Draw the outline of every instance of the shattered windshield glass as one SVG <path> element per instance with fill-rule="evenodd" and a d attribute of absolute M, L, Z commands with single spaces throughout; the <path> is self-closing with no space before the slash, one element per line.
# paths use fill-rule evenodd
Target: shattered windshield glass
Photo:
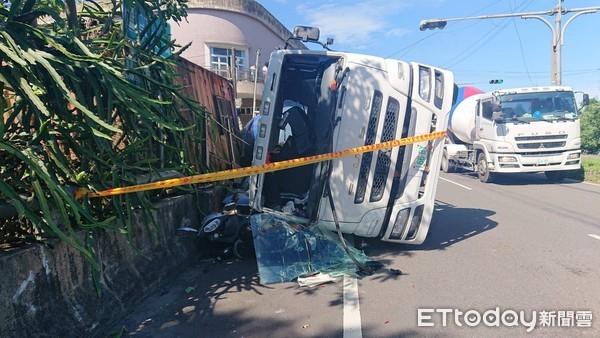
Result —
<path fill-rule="evenodd" d="M 270 211 L 264 213 L 252 215 L 251 222 L 258 267 L 261 283 L 267 284 L 271 283 L 290 282 L 302 276 L 312 275 L 319 272 L 328 274 L 333 277 L 345 275 L 357 276 L 358 267 L 347 254 L 336 234 L 326 229 L 322 229 L 317 226 L 306 227 L 306 219 Z M 348 248 L 352 254 L 360 263 L 371 266 L 373 262 L 361 251 L 348 244 Z"/>
<path fill-rule="evenodd" d="M 505 114 L 506 122 L 519 122 L 528 123 L 534 121 L 576 120 L 578 117 L 574 96 L 572 92 L 536 92 L 534 93 L 519 93 L 503 95 L 499 97 L 499 102 L 503 113 Z"/>

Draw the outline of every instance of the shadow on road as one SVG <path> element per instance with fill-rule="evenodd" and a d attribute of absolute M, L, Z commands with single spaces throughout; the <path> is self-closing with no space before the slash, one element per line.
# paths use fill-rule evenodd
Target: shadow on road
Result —
<path fill-rule="evenodd" d="M 395 281 L 409 274 L 405 272 L 398 274 L 393 274 L 391 270 L 400 268 L 395 257 L 407 257 L 409 258 L 419 251 L 423 251 L 444 250 L 451 246 L 470 239 L 487 231 L 494 229 L 499 224 L 489 218 L 496 213 L 490 210 L 467 208 L 460 208 L 445 202 L 436 201 L 434 212 L 428 235 L 424 243 L 420 245 L 402 245 L 384 242 L 374 239 L 370 239 L 366 242 L 368 246 L 364 253 L 383 263 L 385 268 L 377 272 L 371 280 L 380 282 Z"/>
<path fill-rule="evenodd" d="M 242 309 L 233 309 L 225 314 L 219 314 L 214 312 L 216 302 L 225 300 L 233 294 L 237 293 L 250 292 L 259 296 L 272 287 L 260 284 L 255 261 L 251 259 L 243 260 L 220 261 L 207 259 L 190 268 L 170 283 L 166 283 L 163 287 L 144 300 L 130 316 L 118 326 L 119 328 L 106 336 L 126 336 L 133 335 L 139 337 L 186 337 L 197 336 L 216 337 L 221 336 L 225 333 L 235 335 L 236 329 L 235 325 L 251 324 L 254 319 L 247 317 Z M 285 326 L 285 322 L 277 324 Z"/>
<path fill-rule="evenodd" d="M 104 336 L 169 337 L 197 337 L 254 336 L 290 336 L 314 336 L 343 337 L 341 330 L 336 329 L 326 332 L 316 332 L 298 325 L 293 317 L 274 316 L 272 312 L 266 313 L 247 311 L 248 307 L 254 306 L 261 299 L 280 296 L 277 290 L 283 288 L 285 292 L 298 296 L 321 297 L 327 289 L 315 288 L 301 288 L 294 284 L 268 286 L 261 284 L 255 259 L 223 261 L 209 259 L 200 262 L 175 278 L 142 302 L 115 330 Z M 441 250 L 495 228 L 497 223 L 488 218 L 496 213 L 489 210 L 461 208 L 437 200 L 428 238 L 422 245 L 416 246 L 393 244 L 374 239 L 366 240 L 368 246 L 365 251 L 367 255 L 411 256 L 411 252 L 423 250 Z M 376 259 L 385 265 L 370 278 L 379 282 L 394 281 L 400 280 L 408 274 L 399 270 L 394 274 L 395 263 L 392 257 Z M 340 290 L 327 304 L 331 307 L 343 307 L 343 295 Z M 362 333 L 378 331 L 378 328 L 365 326 Z M 403 336 L 416 336 L 415 332 L 402 332 Z"/>
<path fill-rule="evenodd" d="M 370 239 L 366 241 L 368 245 L 367 254 L 371 251 L 384 252 L 387 254 L 393 254 L 401 256 L 411 256 L 411 252 L 418 251 L 439 250 L 443 250 L 462 241 L 467 240 L 484 232 L 494 229 L 499 224 L 489 218 L 496 213 L 494 211 L 481 209 L 467 208 L 458 208 L 451 204 L 440 201 L 436 201 L 435 207 L 428 235 L 424 243 L 420 245 L 401 245 L 383 242 L 374 239 Z"/>
<path fill-rule="evenodd" d="M 469 208 L 459 208 L 447 203 L 436 201 L 433 217 L 428 236 L 423 244 L 419 246 L 403 246 L 403 249 L 418 250 L 443 250 L 447 247 L 468 239 L 495 228 L 499 224 L 489 218 L 497 212 L 489 210 Z"/>
<path fill-rule="evenodd" d="M 458 171 L 452 175 L 459 175 L 465 178 L 473 180 L 475 184 L 485 184 L 509 186 L 518 185 L 543 185 L 566 184 L 582 183 L 582 179 L 576 179 L 570 178 L 560 181 L 551 181 L 546 178 L 545 174 L 541 173 L 531 173 L 509 174 L 495 174 L 493 182 L 489 183 L 484 183 L 480 182 L 476 173 L 464 171 Z"/>

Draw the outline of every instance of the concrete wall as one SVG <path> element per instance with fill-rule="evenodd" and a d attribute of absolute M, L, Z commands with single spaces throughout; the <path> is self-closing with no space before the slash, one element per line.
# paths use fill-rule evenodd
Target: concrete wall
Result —
<path fill-rule="evenodd" d="M 53 241 L 46 246 L 37 244 L 7 252 L 0 252 L 0 337 L 68 337 L 99 336 L 108 330 L 132 309 L 134 305 L 168 279 L 175 276 L 191 263 L 199 258 L 202 248 L 195 236 L 176 235 L 175 229 L 182 226 L 196 227 L 201 219 L 200 208 L 207 211 L 209 196 L 205 195 L 198 200 L 192 194 L 170 198 L 158 204 L 154 214 L 158 229 L 154 229 L 156 242 L 148 233 L 141 217 L 137 218 L 132 241 L 146 258 L 135 252 L 128 243 L 124 235 L 112 233 L 101 233 L 95 236 L 94 246 L 101 265 L 99 277 L 101 296 L 97 297 L 92 278 L 92 267 L 79 251 L 59 241 Z"/>

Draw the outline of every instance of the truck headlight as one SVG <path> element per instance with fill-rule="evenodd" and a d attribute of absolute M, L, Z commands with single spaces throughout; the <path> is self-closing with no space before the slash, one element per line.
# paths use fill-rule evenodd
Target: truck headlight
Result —
<path fill-rule="evenodd" d="M 580 153 L 572 153 L 567 156 L 568 161 L 569 160 L 574 159 L 576 159 L 580 158 Z"/>
<path fill-rule="evenodd" d="M 402 233 L 408 222 L 411 209 L 410 208 L 407 208 L 400 210 L 397 215 L 396 220 L 393 227 L 389 237 L 392 239 L 400 239 Z"/>
<path fill-rule="evenodd" d="M 509 156 L 502 156 L 498 158 L 499 162 L 517 162 L 517 159 L 515 157 Z"/>

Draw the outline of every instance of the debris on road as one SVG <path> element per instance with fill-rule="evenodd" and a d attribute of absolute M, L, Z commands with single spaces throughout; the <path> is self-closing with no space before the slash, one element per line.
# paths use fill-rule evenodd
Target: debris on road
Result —
<path fill-rule="evenodd" d="M 335 278 L 328 274 L 324 274 L 319 272 L 306 276 L 300 276 L 296 279 L 300 287 L 312 287 L 331 282 L 337 282 L 337 278 Z"/>
<path fill-rule="evenodd" d="M 319 273 L 332 278 L 344 275 L 359 277 L 356 264 L 348 254 L 337 236 L 329 230 L 322 228 L 317 225 L 308 227 L 306 219 L 274 211 L 270 211 L 254 215 L 250 218 L 259 273 L 261 283 L 265 284 L 295 281 L 299 276 L 310 276 Z M 372 266 L 374 262 L 360 250 L 348 245 L 350 252 L 358 262 L 366 266 Z"/>
<path fill-rule="evenodd" d="M 398 269 L 390 269 L 389 272 L 390 270 L 390 274 L 395 275 L 402 275 L 402 271 Z"/>

